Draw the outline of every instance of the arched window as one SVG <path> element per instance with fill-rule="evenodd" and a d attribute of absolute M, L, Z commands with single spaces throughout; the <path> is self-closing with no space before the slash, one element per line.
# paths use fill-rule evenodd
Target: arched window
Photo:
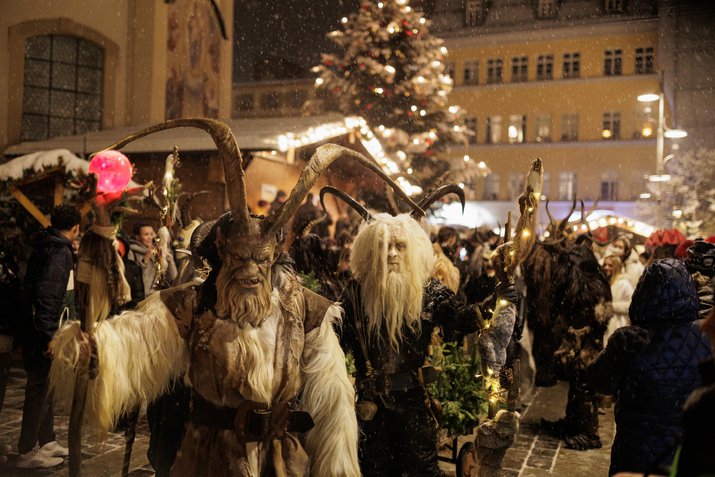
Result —
<path fill-rule="evenodd" d="M 95 43 L 77 37 L 61 35 L 44 35 L 29 37 L 25 44 L 22 123 L 21 140 L 26 141 L 47 139 L 55 136 L 80 134 L 84 132 L 100 130 L 102 122 L 102 111 L 104 50 Z"/>

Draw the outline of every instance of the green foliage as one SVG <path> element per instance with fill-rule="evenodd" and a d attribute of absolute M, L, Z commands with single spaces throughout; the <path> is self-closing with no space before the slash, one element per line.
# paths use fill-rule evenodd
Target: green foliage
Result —
<path fill-rule="evenodd" d="M 476 351 L 472 357 L 465 352 L 460 343 L 444 343 L 434 355 L 440 358 L 433 364 L 441 369 L 438 380 L 429 386 L 431 394 L 440 401 L 442 408 L 441 425 L 448 430 L 450 435 L 462 435 L 471 433 L 474 427 L 479 424 L 480 416 L 485 416 L 487 412 L 487 401 L 480 374 L 481 366 Z"/>
<path fill-rule="evenodd" d="M 303 286 L 309 289 L 314 292 L 318 293 L 320 291 L 321 285 L 319 281 L 315 276 L 314 272 L 311 272 L 307 274 L 302 273 L 298 273 L 299 278 Z"/>
<path fill-rule="evenodd" d="M 356 373 L 355 361 L 354 357 L 352 353 L 347 353 L 345 356 L 346 369 L 347 369 L 348 376 L 352 376 Z"/>

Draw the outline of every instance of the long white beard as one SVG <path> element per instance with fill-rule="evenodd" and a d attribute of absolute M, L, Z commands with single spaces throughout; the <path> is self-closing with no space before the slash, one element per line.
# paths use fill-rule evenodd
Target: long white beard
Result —
<path fill-rule="evenodd" d="M 271 306 L 271 288 L 265 284 L 261 284 L 256 295 L 249 295 L 242 292 L 241 287 L 233 282 L 230 271 L 227 267 L 223 267 L 218 276 L 216 282 L 217 295 L 216 310 L 217 314 L 221 317 L 228 316 L 242 328 L 248 323 L 255 327 L 260 325 L 270 312 Z"/>
<path fill-rule="evenodd" d="M 362 299 L 364 308 L 368 316 L 368 334 L 371 340 L 385 341 L 385 337 L 381 336 L 383 322 L 386 329 L 389 341 L 394 350 L 399 350 L 406 327 L 417 333 L 421 332 L 421 316 L 423 293 L 423 287 L 421 283 L 416 283 L 408 273 L 400 272 L 388 272 L 384 282 L 376 281 L 368 281 L 362 284 Z"/>

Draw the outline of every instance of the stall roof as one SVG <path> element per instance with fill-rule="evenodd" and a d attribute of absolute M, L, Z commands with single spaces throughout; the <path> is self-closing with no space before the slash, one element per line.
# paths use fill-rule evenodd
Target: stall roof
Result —
<path fill-rule="evenodd" d="M 339 114 L 327 114 L 314 116 L 246 119 L 232 119 L 224 121 L 232 129 L 241 150 L 285 150 L 301 147 L 345 135 L 352 129 L 363 127 L 364 121 L 360 118 L 346 117 Z M 45 140 L 23 142 L 9 147 L 3 152 L 7 156 L 13 157 L 43 150 L 66 149 L 76 154 L 92 153 L 106 148 L 115 142 L 148 126 L 147 125 L 128 126 L 86 133 L 81 135 L 57 137 Z M 214 142 L 206 132 L 196 128 L 176 128 L 163 131 L 130 143 L 121 150 L 126 153 L 146 153 L 171 151 L 175 145 L 182 151 L 203 151 L 216 149 Z"/>

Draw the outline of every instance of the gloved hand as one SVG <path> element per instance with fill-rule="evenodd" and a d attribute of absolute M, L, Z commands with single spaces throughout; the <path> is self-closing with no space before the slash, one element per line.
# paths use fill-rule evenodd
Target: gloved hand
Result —
<path fill-rule="evenodd" d="M 518 296 L 517 292 L 513 283 L 507 282 L 499 282 L 496 288 L 495 294 L 496 292 L 497 301 L 501 299 L 509 302 L 513 304 L 517 303 Z"/>

